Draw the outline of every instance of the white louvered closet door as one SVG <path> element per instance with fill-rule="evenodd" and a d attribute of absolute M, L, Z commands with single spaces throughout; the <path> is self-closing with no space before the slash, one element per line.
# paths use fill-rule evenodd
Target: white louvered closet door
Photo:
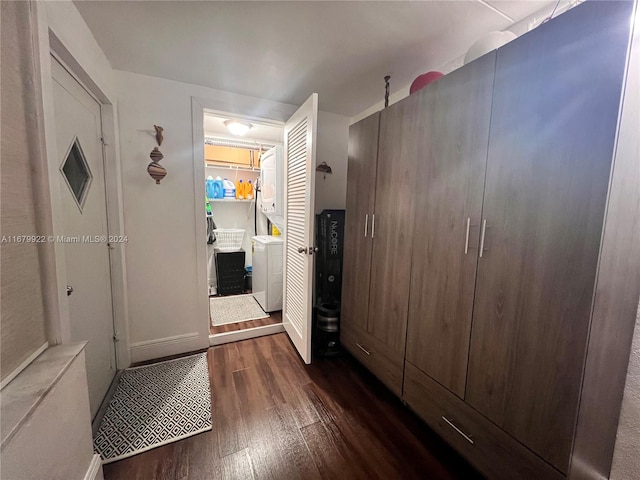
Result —
<path fill-rule="evenodd" d="M 314 218 L 315 165 L 318 101 L 318 95 L 314 93 L 309 98 L 285 124 L 284 134 L 285 156 L 285 233 L 283 322 L 285 329 L 305 363 L 311 363 L 312 304 L 314 237 Z"/>

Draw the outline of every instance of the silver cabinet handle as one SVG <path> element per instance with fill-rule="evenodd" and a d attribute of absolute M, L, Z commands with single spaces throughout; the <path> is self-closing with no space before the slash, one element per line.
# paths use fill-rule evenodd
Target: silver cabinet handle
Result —
<path fill-rule="evenodd" d="M 368 212 L 365 216 L 365 223 L 364 232 L 364 236 L 366 239 L 368 232 L 368 227 L 369 215 Z"/>
<path fill-rule="evenodd" d="M 375 233 L 375 214 L 372 214 L 372 232 L 371 237 L 373 240 Z"/>
<path fill-rule="evenodd" d="M 465 255 L 468 254 L 469 239 L 470 227 L 470 217 L 468 217 L 466 223 L 466 227 L 465 244 L 464 251 Z"/>
<path fill-rule="evenodd" d="M 367 355 L 369 356 L 370 354 L 371 353 L 358 343 L 356 341 L 356 346 L 360 349 Z"/>
<path fill-rule="evenodd" d="M 470 436 L 466 434 L 461 430 L 453 423 L 453 419 L 451 420 L 447 419 L 446 417 L 442 416 L 441 418 L 452 428 L 466 440 L 470 443 L 474 445 L 474 442 Z"/>
<path fill-rule="evenodd" d="M 486 227 L 487 222 L 485 218 L 482 223 L 481 240 L 480 239 L 479 258 L 483 256 L 485 237 Z"/>

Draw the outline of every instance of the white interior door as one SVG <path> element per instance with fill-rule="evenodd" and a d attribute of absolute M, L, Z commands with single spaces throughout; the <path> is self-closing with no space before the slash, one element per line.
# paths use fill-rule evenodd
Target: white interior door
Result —
<path fill-rule="evenodd" d="M 85 352 L 91 414 L 95 416 L 116 372 L 113 317 L 109 260 L 104 161 L 102 146 L 101 106 L 65 69 L 61 64 L 52 57 L 53 91 L 58 159 L 60 167 L 59 176 L 63 223 L 64 243 L 67 283 L 73 290 L 67 298 L 69 303 L 71 341 L 88 341 Z"/>
<path fill-rule="evenodd" d="M 284 136 L 285 164 L 285 214 L 283 322 L 285 329 L 305 363 L 311 363 L 312 304 L 314 237 L 314 203 L 318 99 L 318 95 L 314 93 L 285 124 Z"/>

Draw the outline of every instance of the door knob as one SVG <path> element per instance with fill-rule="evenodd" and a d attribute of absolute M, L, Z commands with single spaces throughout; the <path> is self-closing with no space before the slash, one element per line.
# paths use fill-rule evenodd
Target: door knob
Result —
<path fill-rule="evenodd" d="M 313 255 L 311 254 L 316 253 L 319 251 L 319 248 L 317 247 L 309 247 L 308 250 L 309 255 Z"/>
<path fill-rule="evenodd" d="M 67 284 L 66 289 L 67 296 L 70 296 L 72 294 L 74 290 L 72 286 L 68 285 Z"/>
<path fill-rule="evenodd" d="M 307 253 L 307 248 L 305 247 L 299 247 L 297 251 L 299 252 L 297 253 Z"/>

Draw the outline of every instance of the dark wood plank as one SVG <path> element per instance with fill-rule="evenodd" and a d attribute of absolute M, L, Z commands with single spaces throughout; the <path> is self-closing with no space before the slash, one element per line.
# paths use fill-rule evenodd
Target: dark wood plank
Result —
<path fill-rule="evenodd" d="M 640 164 L 638 157 L 640 150 L 640 44 L 640 29 L 636 28 L 630 54 L 622 113 L 606 216 L 596 288 L 582 394 L 574 444 L 570 475 L 571 479 L 609 478 L 611 467 L 622 400 L 635 324 L 635 317 L 640 289 Z"/>
<path fill-rule="evenodd" d="M 417 132 L 424 146 L 416 180 L 416 204 L 406 357 L 409 361 L 462 398 L 465 390 L 480 228 L 496 54 L 492 52 L 438 80 L 418 93 L 421 111 L 427 112 L 423 131 Z"/>
<path fill-rule="evenodd" d="M 210 325 L 210 334 L 214 335 L 216 334 L 249 329 L 264 326 L 272 325 L 282 323 L 282 314 L 281 310 L 276 312 L 272 312 L 269 317 L 260 319 L 228 324 L 216 326 Z"/>
<path fill-rule="evenodd" d="M 329 478 L 352 479 L 473 479 L 479 477 L 463 460 L 436 437 L 381 384 L 350 357 L 319 359 L 310 366 L 303 365 L 285 333 L 210 348 L 210 377 L 213 394 L 213 430 L 106 466 L 104 470 L 106 480 L 163 478 L 214 479 L 310 479 Z M 231 432 L 234 425 L 244 433 Z M 231 401 L 236 401 L 237 411 L 232 408 Z M 216 402 L 224 403 L 218 409 Z"/>
<path fill-rule="evenodd" d="M 238 452 L 226 456 L 222 458 L 222 478 L 228 479 L 247 480 L 254 479 L 254 477 L 250 459 L 247 448 Z"/>
<path fill-rule="evenodd" d="M 393 478 L 399 470 L 392 459 L 390 462 L 389 453 L 379 439 L 367 435 L 367 430 L 344 405 L 336 402 L 331 398 L 327 398 L 315 384 L 309 384 L 305 388 L 309 399 L 317 410 L 326 434 L 321 435 L 329 442 L 327 446 L 333 446 L 339 451 L 349 465 L 347 477 L 354 478 Z M 316 449 L 322 447 L 313 445 L 312 453 L 317 457 Z M 331 469 L 329 465 L 322 465 L 326 469 Z M 342 458 L 338 457 L 337 463 L 341 463 Z"/>
<path fill-rule="evenodd" d="M 487 222 L 484 256 L 479 260 L 466 399 L 471 405 L 560 470 L 567 473 L 578 406 L 616 128 L 628 38 L 630 2 L 587 2 L 498 49 L 483 216 Z"/>
<path fill-rule="evenodd" d="M 331 435 L 322 422 L 317 422 L 302 428 L 302 433 L 304 438 L 322 478 L 326 480 L 330 480 L 340 478 L 367 478 L 354 476 L 351 465 L 343 456 L 343 452 L 334 441 Z"/>
<path fill-rule="evenodd" d="M 375 228 L 371 266 L 371 277 L 370 281 L 368 331 L 377 338 L 386 343 L 393 351 L 404 354 L 405 347 L 414 219 L 415 180 L 418 163 L 424 158 L 423 145 L 419 142 L 418 133 L 424 131 L 425 118 L 428 113 L 421 110 L 417 96 L 411 96 L 395 104 L 381 112 L 378 159 L 375 195 Z"/>
<path fill-rule="evenodd" d="M 374 208 L 379 122 L 380 115 L 377 113 L 349 127 L 349 142 L 347 184 L 344 243 L 341 313 L 341 322 L 366 329 L 368 322 L 369 285 L 372 244 L 371 231 Z"/>
<path fill-rule="evenodd" d="M 209 358 L 209 370 L 218 369 L 220 365 L 229 365 L 231 368 L 220 368 L 210 382 L 212 393 L 212 417 L 218 419 L 214 430 L 218 439 L 218 453 L 220 457 L 225 457 L 244 449 L 247 445 L 247 433 L 240 410 L 240 400 L 235 389 L 233 374 L 241 365 L 234 364 L 233 358 L 237 359 L 237 349 L 233 348 L 226 349 L 212 349 Z"/>
<path fill-rule="evenodd" d="M 216 446 L 216 440 L 218 437 L 215 430 L 211 432 L 206 432 L 186 439 L 179 442 L 183 445 L 182 455 L 185 463 L 188 467 L 187 471 L 180 469 L 184 475 L 179 479 L 206 479 L 223 478 L 221 469 L 223 462 L 219 461 L 218 449 Z"/>
<path fill-rule="evenodd" d="M 403 406 L 396 396 L 360 365 L 354 365 L 351 356 L 339 359 L 322 360 L 311 365 L 310 374 L 314 381 L 306 386 L 310 398 L 316 406 L 321 419 L 354 469 L 354 478 L 359 478 L 359 471 L 364 472 L 364 478 L 442 479 L 453 478 L 475 479 L 479 476 L 460 459 L 459 463 L 460 469 L 453 470 L 440 463 L 440 459 L 450 458 L 452 452 L 433 435 L 415 415 Z M 344 375 L 331 375 L 325 366 L 325 362 L 333 364 L 334 368 L 340 368 Z"/>
<path fill-rule="evenodd" d="M 284 395 L 283 404 L 288 405 L 290 412 L 298 427 L 303 427 L 317 422 L 319 419 L 318 415 L 312 404 L 309 402 L 304 390 L 304 385 L 308 384 L 310 380 L 299 362 L 288 354 L 275 339 L 268 337 L 273 343 L 272 362 L 271 360 L 270 367 L 273 371 L 279 386 Z"/>
<path fill-rule="evenodd" d="M 234 372 L 234 382 L 237 390 L 244 422 L 246 426 L 249 445 L 249 453 L 256 478 L 321 478 L 310 456 L 298 427 L 289 411 L 278 406 L 282 402 L 279 387 L 268 377 L 263 376 L 269 368 L 252 367 Z M 282 472 L 288 472 L 285 477 Z"/>

